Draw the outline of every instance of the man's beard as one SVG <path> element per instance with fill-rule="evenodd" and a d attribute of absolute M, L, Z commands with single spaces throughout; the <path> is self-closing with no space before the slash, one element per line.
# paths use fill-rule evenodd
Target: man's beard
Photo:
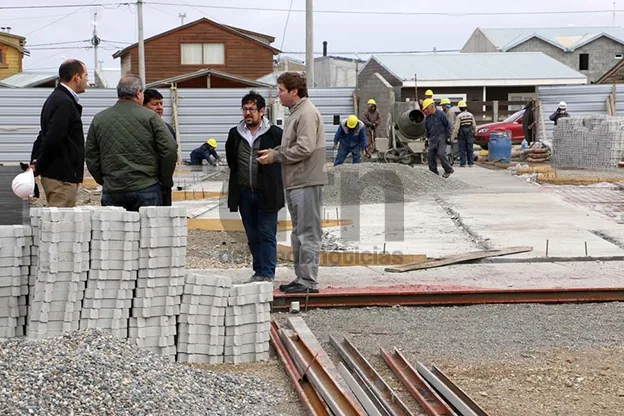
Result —
<path fill-rule="evenodd" d="M 252 119 L 245 119 L 245 122 L 247 126 L 253 127 L 257 127 L 260 123 L 260 120 L 256 121 Z"/>

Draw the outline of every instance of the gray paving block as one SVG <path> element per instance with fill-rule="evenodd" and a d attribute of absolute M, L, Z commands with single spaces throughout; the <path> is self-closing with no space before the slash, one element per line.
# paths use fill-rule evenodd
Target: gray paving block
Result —
<path fill-rule="evenodd" d="M 233 335 L 225 337 L 225 346 L 240 346 L 244 345 L 253 344 L 268 343 L 270 339 L 269 332 L 265 331 L 266 332 L 255 333 L 243 335 Z"/>
<path fill-rule="evenodd" d="M 186 255 L 182 256 L 167 257 L 147 258 L 139 258 L 138 263 L 138 267 L 143 269 L 146 268 L 157 268 L 178 267 L 182 267 L 186 265 Z"/>
<path fill-rule="evenodd" d="M 84 310 L 79 319 L 96 320 L 104 319 L 106 320 L 111 319 L 115 320 L 128 319 L 130 315 L 130 309 L 106 308 L 100 308 L 98 309 L 92 309 Z"/>
<path fill-rule="evenodd" d="M 187 237 L 169 237 L 163 236 L 161 237 L 141 237 L 140 242 L 140 246 L 144 248 L 173 247 L 187 247 Z"/>
<path fill-rule="evenodd" d="M 175 345 L 174 336 L 158 336 L 156 337 L 139 338 L 131 337 L 129 339 L 131 342 L 139 347 L 166 347 Z"/>
<path fill-rule="evenodd" d="M 44 252 L 40 254 L 39 259 L 39 263 L 40 267 L 48 263 L 76 262 L 90 262 L 90 253 L 88 252 L 79 253 L 65 252 Z"/>
<path fill-rule="evenodd" d="M 171 345 L 173 346 L 159 347 L 143 347 L 141 348 L 147 351 L 150 351 L 158 355 L 160 355 L 164 357 L 170 358 L 174 361 L 177 350 L 175 345 Z"/>
<path fill-rule="evenodd" d="M 80 207 L 65 208 L 47 207 L 42 208 L 40 217 L 42 222 L 45 221 L 58 222 L 71 221 L 80 222 L 78 221 L 87 222 L 91 221 L 92 210 L 80 208 Z"/>
<path fill-rule="evenodd" d="M 65 243 L 78 242 L 89 242 L 91 239 L 91 232 L 75 233 L 71 232 L 49 233 L 42 233 L 39 238 L 40 244 L 49 242 L 54 243 L 60 243 L 67 242 Z"/>
<path fill-rule="evenodd" d="M 23 259 L 19 257 L 15 257 L 11 258 L 0 258 L 0 268 L 9 267 L 21 267 L 23 264 Z"/>
<path fill-rule="evenodd" d="M 140 231 L 140 226 L 139 222 L 131 222 L 109 221 L 92 221 L 91 226 L 92 230 L 103 231 L 128 232 L 133 232 L 135 233 Z"/>
<path fill-rule="evenodd" d="M 144 217 L 140 219 L 141 228 L 169 227 L 182 228 L 187 228 L 187 221 L 186 217 L 164 217 L 150 218 Z"/>
<path fill-rule="evenodd" d="M 12 245 L 14 246 L 10 246 L 4 247 L 0 246 L 0 258 L 16 258 L 23 257 L 30 254 L 30 250 L 28 247 L 28 254 L 24 253 L 25 248 L 26 247 L 22 246 Z"/>
<path fill-rule="evenodd" d="M 185 277 L 185 267 L 167 267 L 169 268 L 153 269 L 139 269 L 138 274 L 138 278 L 158 278 L 181 277 Z"/>
<path fill-rule="evenodd" d="M 162 307 L 169 306 L 171 307 L 180 305 L 180 296 L 163 296 L 165 297 L 142 298 L 134 297 L 133 302 L 133 308 L 143 308 Z"/>
<path fill-rule="evenodd" d="M 0 268 L 0 287 L 6 287 L 19 286 L 21 283 L 22 274 L 20 273 L 21 269 L 20 267 L 9 267 L 5 268 Z"/>
<path fill-rule="evenodd" d="M 91 251 L 90 256 L 91 260 L 110 261 L 135 261 L 139 259 L 138 252 L 134 251 L 115 250 L 103 251 Z"/>
<path fill-rule="evenodd" d="M 241 364 L 246 363 L 250 363 L 264 361 L 268 361 L 270 356 L 268 351 L 265 352 L 245 354 L 233 356 L 227 356 L 229 355 L 224 356 L 224 363 Z"/>
<path fill-rule="evenodd" d="M 224 339 L 225 341 L 225 336 L 216 336 L 201 334 L 190 334 L 181 332 L 177 337 L 177 344 L 180 349 L 184 351 L 188 350 L 188 346 L 193 346 L 216 347 L 223 348 L 225 344 Z M 209 352 L 205 352 L 203 353 L 210 354 Z"/>
<path fill-rule="evenodd" d="M 206 275 L 195 273 L 190 272 L 186 274 L 186 279 L 185 283 L 190 286 L 214 286 L 219 287 L 230 288 L 232 284 L 231 278 L 225 276 L 213 275 Z"/>
<path fill-rule="evenodd" d="M 146 288 L 137 288 L 135 295 L 136 298 L 150 298 L 168 296 L 173 296 L 180 297 L 182 294 L 183 286 L 168 286 L 170 287 Z"/>
<path fill-rule="evenodd" d="M 271 322 L 264 322 L 262 323 L 254 323 L 236 326 L 229 326 L 225 328 L 225 332 L 226 336 L 240 335 L 244 335 L 265 332 L 270 332 Z"/>
<path fill-rule="evenodd" d="M 271 313 L 271 303 L 257 303 L 255 304 L 249 304 L 241 306 L 228 306 L 226 311 L 226 315 L 241 316 L 245 315 L 254 314 Z"/>
<path fill-rule="evenodd" d="M 215 337 L 223 337 L 226 335 L 225 326 L 219 326 L 201 325 L 182 323 L 178 323 L 179 333 L 190 334 L 205 335 L 209 335 Z"/>
<path fill-rule="evenodd" d="M 190 343 L 178 342 L 177 346 L 179 351 L 189 354 L 200 354 L 216 356 L 223 356 L 224 346 L 222 345 L 211 345 Z"/>
<path fill-rule="evenodd" d="M 63 222 L 58 222 L 42 221 L 42 222 L 39 228 L 40 236 L 45 234 L 68 233 L 73 233 L 87 235 L 85 234 L 91 232 L 91 222 L 73 222 L 69 221 Z"/>
<path fill-rule="evenodd" d="M 260 353 L 269 351 L 269 342 L 268 341 L 264 342 L 256 343 L 252 344 L 248 344 L 237 346 L 224 346 L 224 356 L 234 356 L 243 354 L 254 353 Z"/>
<path fill-rule="evenodd" d="M 38 339 L 57 336 L 70 332 L 75 331 L 79 329 L 79 322 L 47 322 L 45 323 L 32 323 L 28 327 L 27 333 L 28 338 L 33 338 Z"/>
<path fill-rule="evenodd" d="M 179 287 L 183 287 L 184 277 L 182 276 L 175 276 L 171 277 L 159 277 L 151 278 L 139 277 L 137 280 L 137 288 L 144 288 Z"/>
<path fill-rule="evenodd" d="M 118 299 L 129 300 L 133 299 L 133 289 L 96 289 L 86 288 L 85 291 L 85 299 Z"/>
<path fill-rule="evenodd" d="M 47 291 L 49 290 L 35 290 L 34 292 L 33 301 L 36 302 L 79 302 L 83 300 L 84 296 L 84 290 L 76 291 L 56 290 Z"/>
<path fill-rule="evenodd" d="M 266 312 L 267 313 L 251 314 L 247 315 L 231 316 L 226 315 L 226 326 L 234 326 L 255 323 L 270 322 L 270 313 Z"/>
<path fill-rule="evenodd" d="M 166 218 L 183 217 L 187 217 L 186 208 L 174 206 L 175 207 L 143 207 L 139 208 L 139 212 L 141 219 L 148 218 Z"/>
<path fill-rule="evenodd" d="M 121 241 L 99 240 L 92 240 L 90 245 L 91 251 L 104 251 L 115 250 L 134 251 L 138 252 L 139 248 L 139 241 Z"/>
<path fill-rule="evenodd" d="M 135 328 L 152 327 L 156 327 L 160 326 L 164 327 L 169 326 L 177 326 L 177 321 L 175 316 L 157 316 L 159 317 L 145 318 L 137 318 L 133 317 L 129 319 L 130 326 Z"/>
<path fill-rule="evenodd" d="M 0 303 L 2 303 L 6 297 L 18 297 L 22 294 L 21 289 L 22 291 L 21 284 L 20 286 L 4 287 L 0 287 Z"/>
<path fill-rule="evenodd" d="M 173 306 L 155 306 L 147 308 L 143 308 L 133 307 L 131 313 L 132 317 L 141 317 L 145 318 L 161 316 L 175 316 L 180 314 L 180 305 L 175 305 Z"/>
<path fill-rule="evenodd" d="M 23 237 L 31 233 L 30 228 L 23 225 L 2 225 L 0 228 L 0 238 Z"/>
<path fill-rule="evenodd" d="M 80 291 L 84 291 L 86 287 L 86 281 L 72 281 L 74 282 L 67 281 L 51 282 L 41 281 L 37 281 L 37 282 L 33 289 L 33 293 L 40 292 L 51 292 L 55 291 L 71 293 L 75 293 Z"/>
<path fill-rule="evenodd" d="M 61 312 L 72 313 L 77 312 L 79 313 L 82 308 L 80 300 L 73 302 L 64 300 L 56 301 L 53 300 L 49 302 L 41 301 L 36 300 L 31 306 L 31 311 L 34 315 L 55 312 Z"/>
<path fill-rule="evenodd" d="M 98 309 L 102 308 L 113 309 L 127 309 L 129 310 L 132 306 L 132 299 L 123 300 L 125 299 L 84 299 L 82 305 L 83 309 Z"/>
<path fill-rule="evenodd" d="M 265 293 L 272 293 L 274 289 L 272 282 L 255 282 L 251 283 L 237 285 L 233 285 L 230 290 L 230 296 L 232 297 L 250 295 Z"/>
<path fill-rule="evenodd" d="M 61 322 L 65 322 L 70 323 L 75 321 L 77 322 L 80 318 L 80 313 L 68 312 L 59 312 L 37 313 L 29 311 L 29 326 L 34 323 Z"/>
<path fill-rule="evenodd" d="M 106 281 L 110 280 L 113 281 L 132 282 L 136 282 L 138 275 L 138 270 L 100 270 L 91 268 L 88 273 L 88 280 L 99 281 Z"/>
<path fill-rule="evenodd" d="M 24 247 L 27 245 L 26 238 L 24 237 L 7 237 L 3 238 L 0 238 L 0 248 L 22 247 Z"/>
<path fill-rule="evenodd" d="M 137 222 L 140 220 L 140 216 L 138 212 L 127 211 L 123 210 L 117 210 L 113 211 L 109 210 L 95 210 L 92 215 L 92 223 L 97 221 L 102 222 L 106 221 L 107 222 Z"/>
<path fill-rule="evenodd" d="M 93 230 L 91 234 L 91 239 L 101 241 L 117 241 L 122 242 L 135 241 L 139 241 L 140 237 L 139 232 L 108 231 Z"/>
<path fill-rule="evenodd" d="M 196 354 L 178 353 L 178 362 L 183 363 L 208 364 L 223 364 L 224 362 L 222 354 L 218 356 L 213 356 L 201 354 Z"/>
<path fill-rule="evenodd" d="M 181 304 L 180 309 L 181 315 L 192 315 L 213 316 L 217 316 L 222 317 L 226 316 L 226 308 L 221 307 L 206 305 Z"/>
<path fill-rule="evenodd" d="M 81 261 L 73 262 L 69 261 L 61 262 L 46 262 L 40 261 L 38 265 L 39 275 L 43 273 L 48 274 L 60 275 L 69 273 L 72 274 L 79 274 L 84 276 L 82 278 L 86 279 L 87 273 L 89 269 L 89 260 L 85 261 Z"/>
<path fill-rule="evenodd" d="M 184 294 L 182 297 L 182 304 L 192 305 L 213 306 L 220 307 L 224 307 L 228 306 L 227 298 L 223 296 L 198 295 L 194 295 Z"/>
<path fill-rule="evenodd" d="M 139 267 L 138 260 L 131 260 L 127 261 L 119 260 L 103 260 L 93 259 L 90 266 L 92 269 L 107 270 L 137 270 Z"/>
<path fill-rule="evenodd" d="M 35 277 L 37 282 L 48 283 L 76 282 L 74 283 L 82 282 L 86 282 L 88 275 L 86 271 L 81 271 L 75 272 L 71 271 L 55 272 L 49 270 L 45 270 L 39 269 Z"/>
<path fill-rule="evenodd" d="M 86 289 L 101 290 L 134 290 L 136 286 L 136 281 L 129 281 L 111 280 L 91 280 L 90 277 L 87 281 Z"/>
<path fill-rule="evenodd" d="M 165 257 L 186 256 L 186 247 L 161 247 L 157 248 L 139 248 L 138 254 L 140 258 L 152 258 Z"/>
<path fill-rule="evenodd" d="M 172 238 L 179 237 L 186 238 L 188 233 L 187 227 L 156 227 L 142 226 L 141 231 L 141 240 L 152 238 L 161 238 L 165 237 Z"/>
<path fill-rule="evenodd" d="M 237 296 L 228 298 L 228 304 L 232 306 L 240 306 L 251 305 L 256 304 L 269 303 L 273 301 L 273 292 L 269 293 L 265 293 L 246 295 Z"/>
<path fill-rule="evenodd" d="M 138 328 L 130 326 L 129 329 L 129 337 L 132 338 L 145 338 L 143 339 L 153 338 L 175 336 L 176 334 L 176 326 L 166 327 L 148 327 Z"/>
<path fill-rule="evenodd" d="M 178 322 L 182 324 L 183 323 L 191 325 L 219 326 L 224 326 L 225 322 L 224 316 L 197 315 L 180 314 L 178 317 Z"/>
<path fill-rule="evenodd" d="M 127 332 L 123 337 L 127 337 L 128 325 L 128 319 L 108 319 L 104 318 L 98 319 L 94 319 L 80 318 L 79 325 L 81 330 L 98 328 L 101 329 L 114 329 Z"/>
<path fill-rule="evenodd" d="M 75 242 L 72 241 L 68 242 L 42 242 L 38 245 L 37 250 L 37 257 L 40 257 L 41 253 L 46 252 L 69 252 L 82 253 L 89 252 L 90 248 L 89 242 Z"/>
<path fill-rule="evenodd" d="M 225 287 L 205 286 L 197 286 L 185 284 L 184 289 L 184 294 L 196 296 L 202 296 L 223 297 L 227 299 L 227 297 L 229 294 L 229 288 Z"/>

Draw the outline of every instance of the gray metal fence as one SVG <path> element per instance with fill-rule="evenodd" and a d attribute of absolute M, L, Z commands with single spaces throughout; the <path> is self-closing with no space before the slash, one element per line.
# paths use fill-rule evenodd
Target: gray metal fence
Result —
<path fill-rule="evenodd" d="M 250 90 L 246 89 L 178 89 L 178 115 L 183 159 L 188 159 L 192 149 L 211 137 L 216 138 L 222 151 L 229 130 L 241 120 L 241 99 Z M 41 107 L 52 90 L 40 88 L 26 89 L 0 89 L 0 162 L 28 161 L 33 143 L 39 131 L 39 122 Z M 335 130 L 333 123 L 334 116 L 346 117 L 354 112 L 353 88 L 327 88 L 309 90 L 310 97 L 322 114 L 325 125 L 327 147 L 331 147 Z M 80 96 L 80 103 L 83 107 L 83 119 L 85 137 L 94 115 L 112 105 L 116 102 L 116 91 L 112 89 L 91 89 Z M 171 94 L 168 89 L 161 89 L 164 99 L 165 108 L 164 119 L 170 122 L 172 113 Z M 256 89 L 268 102 L 271 98 L 276 99 L 276 90 Z"/>
<path fill-rule="evenodd" d="M 549 120 L 549 116 L 556 110 L 560 101 L 565 101 L 569 112 L 571 116 L 603 115 L 607 115 L 607 111 L 606 100 L 612 90 L 612 85 L 580 85 L 576 86 L 538 87 L 539 97 L 543 106 L 543 116 L 546 129 L 546 136 L 552 139 L 552 132 L 555 124 Z M 619 116 L 624 116 L 624 84 L 616 84 L 616 114 Z M 541 126 L 537 126 L 538 130 L 538 137 L 542 137 L 542 131 Z"/>

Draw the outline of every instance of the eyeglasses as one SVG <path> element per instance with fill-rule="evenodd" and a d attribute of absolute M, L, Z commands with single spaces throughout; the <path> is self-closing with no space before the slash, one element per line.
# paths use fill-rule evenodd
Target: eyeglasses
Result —
<path fill-rule="evenodd" d="M 254 113 L 258 111 L 258 109 L 254 107 L 242 107 L 241 109 L 243 113 L 250 112 L 250 113 Z"/>

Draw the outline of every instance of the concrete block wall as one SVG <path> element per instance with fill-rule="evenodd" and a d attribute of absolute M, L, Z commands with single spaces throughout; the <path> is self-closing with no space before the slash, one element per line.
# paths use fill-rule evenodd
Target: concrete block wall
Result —
<path fill-rule="evenodd" d="M 558 124 L 553 131 L 553 151 L 552 161 L 555 166 L 584 168 L 616 168 L 619 162 L 623 160 L 624 154 L 624 117 L 596 116 L 567 118 L 558 120 Z"/>
<path fill-rule="evenodd" d="M 32 234 L 30 226 L 5 226 L 0 228 L 0 275 L 0 338 L 23 336 L 25 331 L 28 288 L 28 278 L 30 258 L 30 247 Z"/>
<path fill-rule="evenodd" d="M 375 73 L 372 77 L 359 87 L 358 91 L 359 105 L 359 111 L 358 118 L 361 118 L 363 112 L 367 110 L 367 101 L 371 98 L 375 99 L 377 104 L 377 108 L 380 113 L 382 118 L 380 126 L 380 130 L 376 132 L 378 137 L 388 137 L 386 126 L 389 118 L 389 114 L 392 110 L 396 101 L 395 96 L 394 88 L 380 73 Z"/>

